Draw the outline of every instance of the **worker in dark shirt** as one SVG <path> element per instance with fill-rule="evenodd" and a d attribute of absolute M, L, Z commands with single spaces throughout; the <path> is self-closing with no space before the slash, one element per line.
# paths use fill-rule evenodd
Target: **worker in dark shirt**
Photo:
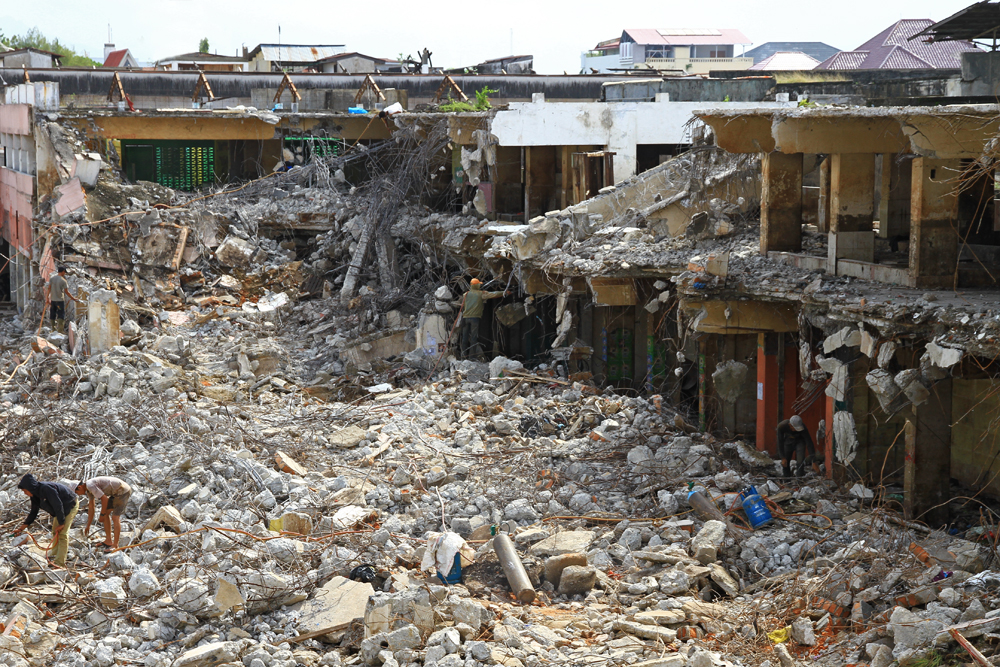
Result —
<path fill-rule="evenodd" d="M 56 565 L 64 567 L 67 555 L 69 531 L 78 509 L 78 501 L 75 493 L 70 487 L 58 483 L 38 481 L 32 474 L 28 473 L 20 481 L 18 486 L 31 500 L 30 511 L 24 523 L 14 531 L 14 535 L 20 534 L 34 522 L 41 508 L 53 516 L 52 530 L 53 534 L 51 553 L 51 561 Z"/>
<path fill-rule="evenodd" d="M 793 415 L 790 419 L 780 422 L 777 427 L 777 445 L 783 468 L 783 474 L 786 478 L 791 476 L 790 461 L 794 456 L 796 463 L 796 476 L 804 476 L 806 462 L 812 462 L 815 456 L 815 448 L 811 437 L 800 415 Z"/>
<path fill-rule="evenodd" d="M 472 279 L 469 290 L 464 297 L 460 346 L 461 355 L 463 359 L 478 358 L 481 354 L 479 347 L 479 329 L 482 316 L 484 312 L 485 300 L 499 298 L 509 294 L 509 292 L 501 291 L 482 291 L 481 286 L 481 281 L 477 279 Z"/>

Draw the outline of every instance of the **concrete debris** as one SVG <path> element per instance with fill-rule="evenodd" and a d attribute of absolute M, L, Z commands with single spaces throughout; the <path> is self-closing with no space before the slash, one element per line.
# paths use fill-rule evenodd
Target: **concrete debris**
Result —
<path fill-rule="evenodd" d="M 725 402 L 734 403 L 738 399 L 743 390 L 744 382 L 748 372 L 748 366 L 740 361 L 731 360 L 719 364 L 713 373 L 712 378 L 716 392 Z"/>
<path fill-rule="evenodd" d="M 940 346 L 933 342 L 929 342 L 926 347 L 926 353 L 929 357 L 930 362 L 935 366 L 942 368 L 949 368 L 960 362 L 963 356 L 963 350 Z"/>
<path fill-rule="evenodd" d="M 891 341 L 887 341 L 879 347 L 877 361 L 879 368 L 886 369 L 893 358 L 897 347 L 895 343 Z"/>
<path fill-rule="evenodd" d="M 366 606 L 370 597 L 375 593 L 370 583 L 352 581 L 336 575 L 328 582 L 316 590 L 315 597 L 292 608 L 299 613 L 298 634 L 299 641 L 315 637 L 324 637 L 348 628 L 354 620 L 364 618 Z"/>
<path fill-rule="evenodd" d="M 846 411 L 839 411 L 834 413 L 833 420 L 833 431 L 835 446 L 835 453 L 839 461 L 846 465 L 850 464 L 857 455 L 858 442 L 853 414 Z"/>

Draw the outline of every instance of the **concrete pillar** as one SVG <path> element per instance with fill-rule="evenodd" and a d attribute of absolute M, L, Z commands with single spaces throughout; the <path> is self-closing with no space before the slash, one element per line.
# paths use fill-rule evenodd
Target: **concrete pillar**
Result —
<path fill-rule="evenodd" d="M 904 429 L 906 453 L 904 467 L 904 515 L 906 519 L 924 521 L 935 529 L 948 521 L 947 501 L 950 496 L 950 481 L 952 402 L 952 380 L 949 378 L 936 383 L 931 390 L 930 398 L 922 405 L 913 407 Z"/>
<path fill-rule="evenodd" d="M 879 193 L 878 210 L 879 230 L 878 234 L 880 238 L 888 238 L 889 234 L 889 217 L 891 196 L 892 174 L 892 165 L 894 156 L 890 154 L 877 155 L 877 169 L 879 177 Z"/>
<path fill-rule="evenodd" d="M 773 456 L 777 454 L 776 431 L 780 409 L 779 400 L 779 374 L 778 359 L 779 337 L 777 333 L 759 333 L 758 338 L 757 361 L 757 409 L 756 434 L 757 450 L 766 451 Z"/>
<path fill-rule="evenodd" d="M 819 198 L 817 218 L 817 227 L 819 232 L 824 233 L 829 232 L 830 218 L 830 206 L 831 202 L 830 191 L 830 181 L 832 156 L 827 156 L 821 163 L 819 167 Z"/>
<path fill-rule="evenodd" d="M 919 157 L 914 159 L 912 165 L 911 198 L 911 222 L 909 266 L 911 286 L 921 288 L 943 288 L 955 286 L 958 257 L 958 185 L 957 178 L 961 171 L 960 160 L 942 160 Z"/>
<path fill-rule="evenodd" d="M 119 344 L 120 338 L 120 316 L 115 292 L 108 290 L 98 290 L 90 295 L 88 306 L 89 335 L 90 353 L 95 354 L 106 351 Z"/>
<path fill-rule="evenodd" d="M 803 158 L 802 154 L 784 154 L 779 152 L 763 153 L 762 166 L 761 223 L 760 252 L 765 255 L 770 251 L 800 252 L 801 248 L 802 200 L 802 170 Z"/>
<path fill-rule="evenodd" d="M 874 153 L 852 153 L 831 155 L 831 209 L 830 232 L 859 232 L 872 230 L 874 207 L 875 159 Z"/>
<path fill-rule="evenodd" d="M 874 236 L 873 232 L 875 173 L 875 157 L 873 153 L 855 154 L 831 154 L 831 190 L 830 223 L 828 239 L 828 262 L 827 273 L 834 276 L 837 272 L 837 259 L 846 259 L 874 262 Z"/>

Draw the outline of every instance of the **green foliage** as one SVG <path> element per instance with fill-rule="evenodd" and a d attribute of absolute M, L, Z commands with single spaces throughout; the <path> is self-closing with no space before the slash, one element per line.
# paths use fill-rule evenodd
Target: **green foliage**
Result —
<path fill-rule="evenodd" d="M 449 95 L 448 102 L 439 105 L 439 110 L 445 112 L 459 112 L 474 111 L 477 109 L 471 103 L 462 101 L 455 100 Z"/>
<path fill-rule="evenodd" d="M 198 53 L 209 53 L 209 41 L 207 37 L 205 37 L 200 40 L 198 48 Z"/>
<path fill-rule="evenodd" d="M 98 62 L 88 57 L 86 53 L 80 54 L 68 46 L 60 43 L 58 39 L 50 39 L 41 34 L 37 27 L 29 30 L 23 35 L 5 38 L 0 33 L 0 41 L 4 41 L 7 46 L 13 49 L 31 48 L 58 54 L 62 56 L 62 65 L 69 67 L 86 67 L 101 66 Z"/>
<path fill-rule="evenodd" d="M 453 99 L 450 94 L 447 102 L 439 106 L 439 110 L 445 112 L 458 112 L 485 111 L 492 108 L 488 95 L 499 91 L 484 86 L 482 89 L 476 92 L 476 102 L 458 101 Z"/>
<path fill-rule="evenodd" d="M 482 111 L 492 108 L 488 95 L 499 92 L 495 89 L 490 89 L 485 86 L 482 89 L 476 92 L 476 100 L 475 109 Z"/>

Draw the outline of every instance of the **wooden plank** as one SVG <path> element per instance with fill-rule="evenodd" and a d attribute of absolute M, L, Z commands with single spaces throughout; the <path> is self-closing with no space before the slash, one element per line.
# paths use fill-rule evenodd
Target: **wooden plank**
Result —
<path fill-rule="evenodd" d="M 188 236 L 190 231 L 188 227 L 181 227 L 178 236 L 178 240 L 171 262 L 171 267 L 176 271 L 179 267 L 181 258 L 185 249 Z"/>

